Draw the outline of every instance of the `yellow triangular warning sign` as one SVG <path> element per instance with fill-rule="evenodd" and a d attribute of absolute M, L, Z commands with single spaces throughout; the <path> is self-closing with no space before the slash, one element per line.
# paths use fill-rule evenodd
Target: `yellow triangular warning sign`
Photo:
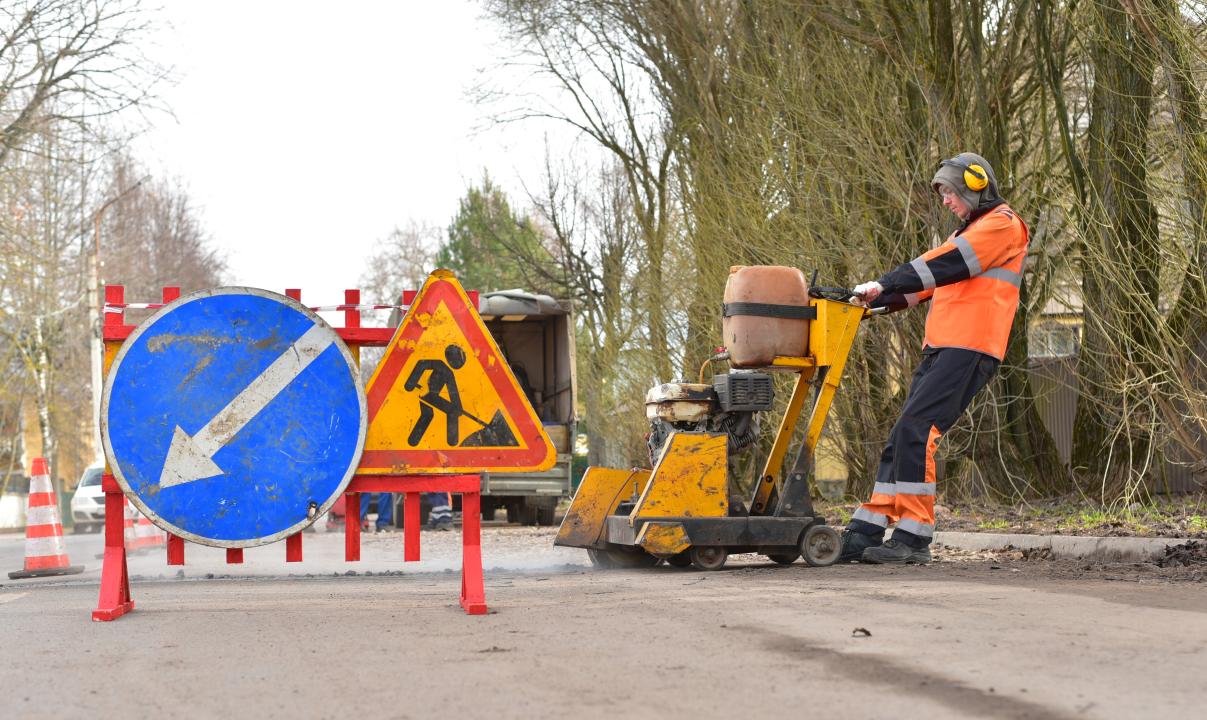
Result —
<path fill-rule="evenodd" d="M 557 457 L 554 448 L 493 339 L 453 273 L 437 269 L 425 282 L 393 337 L 366 388 L 369 425 L 358 474 L 416 474 L 494 471 L 539 471 L 552 467 Z"/>

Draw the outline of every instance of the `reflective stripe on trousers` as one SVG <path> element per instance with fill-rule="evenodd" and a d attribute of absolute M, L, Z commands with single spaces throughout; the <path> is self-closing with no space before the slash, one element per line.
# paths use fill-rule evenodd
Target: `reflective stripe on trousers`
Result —
<path fill-rule="evenodd" d="M 429 505 L 430 510 L 429 515 L 429 523 L 433 525 L 449 522 L 452 520 L 452 508 L 450 504 L 450 496 L 446 493 L 438 492 L 423 493 L 423 502 Z"/>

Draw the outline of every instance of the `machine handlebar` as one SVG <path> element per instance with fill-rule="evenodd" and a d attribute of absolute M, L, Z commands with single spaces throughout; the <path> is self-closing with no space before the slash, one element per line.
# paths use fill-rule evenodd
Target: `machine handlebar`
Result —
<path fill-rule="evenodd" d="M 851 298 L 855 297 L 855 293 L 850 288 L 826 287 L 818 287 L 814 286 L 809 288 L 808 293 L 810 297 L 845 302 Z"/>

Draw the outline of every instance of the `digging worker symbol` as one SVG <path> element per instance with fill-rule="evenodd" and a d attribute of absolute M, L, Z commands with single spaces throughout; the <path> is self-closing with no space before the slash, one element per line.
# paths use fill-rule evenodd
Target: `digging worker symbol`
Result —
<path fill-rule="evenodd" d="M 446 345 L 443 359 L 426 359 L 418 361 L 404 384 L 404 390 L 413 392 L 420 389 L 424 376 L 428 376 L 426 387 L 418 398 L 420 414 L 408 437 L 407 443 L 413 447 L 420 445 L 438 410 L 444 415 L 447 446 L 517 446 L 517 441 L 501 412 L 497 411 L 489 422 L 480 419 L 464 408 L 454 372 L 464 367 L 467 357 L 464 350 L 455 344 Z M 464 417 L 483 427 L 462 440 L 460 432 L 460 419 Z"/>
<path fill-rule="evenodd" d="M 408 391 L 416 391 L 425 373 L 430 373 L 426 391 L 420 398 L 420 416 L 408 438 L 408 445 L 417 446 L 434 418 L 434 410 L 440 410 L 445 416 L 447 444 L 457 446 L 460 440 L 460 418 L 465 415 L 453 371 L 464 366 L 466 359 L 464 351 L 456 345 L 448 345 L 445 350 L 445 360 L 427 359 L 419 361 L 406 381 L 404 389 Z M 447 398 L 440 393 L 447 391 Z"/>
<path fill-rule="evenodd" d="M 930 560 L 929 546 L 935 529 L 935 451 L 941 436 L 951 428 L 983 387 L 991 380 L 1004 356 L 1019 301 L 1029 231 L 1020 217 L 1000 198 L 993 169 L 982 156 L 965 152 L 941 163 L 930 184 L 943 203 L 962 223 L 940 246 L 886 273 L 877 281 L 863 283 L 853 289 L 862 304 L 892 312 L 929 301 L 922 361 L 915 371 L 905 404 L 883 450 L 871 497 L 853 514 L 843 541 L 841 561 L 860 560 L 873 563 L 924 563 Z M 891 540 L 882 540 L 888 525 L 896 523 Z"/>

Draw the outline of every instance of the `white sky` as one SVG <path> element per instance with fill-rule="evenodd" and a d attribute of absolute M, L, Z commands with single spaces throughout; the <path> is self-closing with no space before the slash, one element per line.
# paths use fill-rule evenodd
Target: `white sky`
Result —
<path fill-rule="evenodd" d="M 185 182 L 215 243 L 229 256 L 229 281 L 279 291 L 300 286 L 306 305 L 341 302 L 343 289 L 356 286 L 374 241 L 409 219 L 446 227 L 468 185 L 479 181 L 485 168 L 507 189 L 516 205 L 525 205 L 519 178 L 538 182 L 548 128 L 531 125 L 481 131 L 484 115 L 467 93 L 498 60 L 497 34 L 475 3 L 458 0 L 387 2 L 250 2 L 169 0 L 161 14 L 171 24 L 148 54 L 175 69 L 180 80 L 161 94 L 177 118 L 153 115 L 154 128 L 137 142 L 136 153 L 153 172 L 177 176 Z"/>

